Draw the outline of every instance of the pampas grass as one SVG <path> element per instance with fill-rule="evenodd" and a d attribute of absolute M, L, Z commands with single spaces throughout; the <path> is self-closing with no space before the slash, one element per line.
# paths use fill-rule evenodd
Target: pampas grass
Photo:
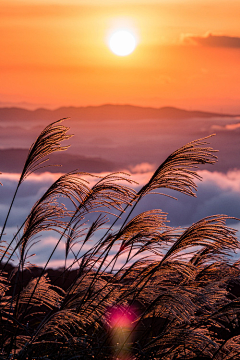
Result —
<path fill-rule="evenodd" d="M 235 230 L 225 224 L 229 217 L 225 215 L 212 215 L 197 222 L 186 229 L 175 229 L 170 226 L 165 212 L 161 209 L 154 209 L 132 217 L 132 213 L 142 198 L 153 192 L 161 193 L 166 188 L 191 196 L 196 196 L 196 179 L 202 179 L 197 172 L 198 165 L 214 164 L 217 159 L 215 152 L 208 144 L 209 137 L 192 141 L 174 152 L 160 165 L 146 185 L 136 193 L 130 186 L 134 183 L 125 173 L 114 173 L 98 179 L 92 188 L 84 178 L 87 174 L 73 171 L 58 178 L 34 205 L 26 219 L 8 244 L 4 243 L 5 230 L 19 187 L 28 176 L 43 166 L 53 152 L 66 150 L 68 146 L 61 146 L 62 141 L 69 139 L 68 128 L 60 124 L 61 120 L 46 127 L 31 147 L 2 228 L 0 250 L 2 269 L 0 273 L 0 359 L 36 360 L 45 359 L 59 360 L 82 359 L 119 359 L 123 360 L 138 359 L 235 359 L 240 357 L 240 331 L 239 324 L 240 300 L 230 292 L 230 287 L 240 275 L 239 262 L 232 262 L 230 255 L 240 247 Z M 26 266 L 31 273 L 32 267 L 28 260 L 38 234 L 51 230 L 60 236 L 41 272 L 25 284 Z M 58 279 L 51 281 L 48 275 L 48 265 L 61 241 L 65 243 L 65 265 L 60 278 L 62 286 L 56 286 Z M 5 271 L 17 252 L 19 261 L 12 273 Z M 84 246 L 89 243 L 94 235 L 98 240 L 85 251 Z M 97 217 L 89 224 L 84 220 L 91 213 Z M 62 199 L 67 199 L 70 207 L 63 206 Z M 72 263 L 67 267 L 68 262 L 70 252 L 73 256 Z M 118 227 L 119 219 L 124 215 L 125 221 Z M 117 266 L 119 258 L 123 259 L 121 267 Z M 109 216 L 116 219 L 109 223 Z M 70 277 L 71 283 L 65 286 Z M 77 266 L 77 271 L 71 270 Z"/>

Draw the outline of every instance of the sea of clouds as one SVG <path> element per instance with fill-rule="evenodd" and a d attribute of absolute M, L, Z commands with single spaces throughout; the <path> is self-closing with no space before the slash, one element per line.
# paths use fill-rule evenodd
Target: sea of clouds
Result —
<path fill-rule="evenodd" d="M 211 172 L 207 170 L 202 170 L 197 172 L 202 176 L 203 181 L 197 181 L 198 189 L 197 194 L 197 198 L 190 197 L 174 191 L 159 188 L 159 192 L 172 196 L 177 197 L 177 200 L 163 195 L 151 194 L 146 195 L 137 206 L 132 216 L 144 211 L 154 209 L 159 209 L 168 213 L 167 217 L 169 221 L 168 225 L 175 227 L 186 227 L 199 220 L 207 216 L 218 214 L 225 214 L 231 217 L 240 218 L 240 170 L 233 170 L 226 173 L 216 172 Z M 32 174 L 22 183 L 15 201 L 4 233 L 3 240 L 9 242 L 26 218 L 34 204 L 47 189 L 61 174 L 47 172 L 39 174 Z M 29 252 L 29 256 L 35 254 L 29 258 L 29 262 L 43 267 L 59 238 L 59 234 L 52 232 L 44 232 L 42 235 L 32 239 L 32 246 Z M 0 191 L 1 195 L 0 214 L 0 223 L 3 224 L 13 195 L 19 178 L 19 174 L 2 173 L 0 179 L 2 184 Z M 153 165 L 146 163 L 135 166 L 131 170 L 130 178 L 139 183 L 132 185 L 137 191 L 149 180 L 153 173 L 154 169 Z M 59 267 L 64 265 L 65 241 L 63 237 L 48 265 L 51 267 Z M 91 242 L 87 243 L 84 247 L 82 253 L 88 250 L 103 235 L 105 230 L 101 230 L 95 234 Z M 237 234 L 240 240 L 240 222 L 236 220 L 232 219 L 228 221 L 228 225 L 238 230 Z M 85 177 L 89 181 L 89 185 L 92 186 L 97 179 L 93 177 Z M 97 215 L 93 214 L 88 220 L 89 225 Z M 74 256 L 70 254 L 67 264 L 70 265 Z M 119 263 L 124 262 L 125 255 L 123 255 Z M 114 256 L 114 252 L 111 252 L 109 259 Z M 104 177 L 105 173 L 97 174 Z M 236 259 L 238 255 L 236 253 L 234 257 Z M 122 220 L 117 223 L 120 225 Z"/>

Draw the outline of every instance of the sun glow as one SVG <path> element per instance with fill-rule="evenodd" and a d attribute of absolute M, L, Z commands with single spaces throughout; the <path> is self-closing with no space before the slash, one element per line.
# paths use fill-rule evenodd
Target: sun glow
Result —
<path fill-rule="evenodd" d="M 112 52 L 117 55 L 120 56 L 126 56 L 132 53 L 134 50 L 136 46 L 136 40 L 134 36 L 130 31 L 126 30 L 118 30 L 113 33 L 110 37 L 109 42 L 109 46 Z"/>

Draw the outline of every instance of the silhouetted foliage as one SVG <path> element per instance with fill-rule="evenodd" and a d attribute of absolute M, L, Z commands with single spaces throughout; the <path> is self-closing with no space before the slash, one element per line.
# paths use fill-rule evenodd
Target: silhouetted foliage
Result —
<path fill-rule="evenodd" d="M 132 212 L 143 197 L 165 187 L 194 197 L 197 189 L 195 179 L 202 179 L 196 171 L 199 164 L 214 164 L 217 158 L 213 149 L 207 146 L 208 137 L 190 142 L 174 152 L 161 164 L 147 184 L 136 193 L 131 187 L 132 182 L 126 173 L 114 173 L 97 179 L 92 188 L 84 178 L 87 174 L 74 171 L 59 177 L 34 205 L 30 213 L 8 245 L 4 242 L 4 233 L 18 190 L 25 178 L 41 166 L 52 152 L 67 149 L 59 144 L 70 137 L 66 133 L 68 128 L 59 124 L 60 120 L 46 127 L 31 147 L 5 221 L 2 228 L 0 249 L 1 259 L 0 282 L 0 349 L 0 359 L 50 359 L 54 360 L 93 359 L 166 359 L 240 359 L 240 332 L 239 261 L 232 262 L 230 255 L 240 247 L 235 230 L 225 224 L 229 217 L 225 215 L 213 215 L 196 222 L 186 229 L 172 228 L 167 221 L 167 214 L 158 208 L 132 217 Z M 38 268 L 29 264 L 29 254 L 38 234 L 50 230 L 54 231 L 60 236 L 44 267 Z M 65 265 L 62 269 L 54 270 L 47 267 L 60 242 L 65 242 Z M 102 234 L 97 241 L 86 248 L 94 235 Z M 19 261 L 15 267 L 10 263 L 17 252 Z M 85 220 L 89 214 L 96 218 L 89 224 Z M 125 218 L 121 226 L 117 223 L 124 214 Z M 63 199 L 68 200 L 69 208 L 62 204 Z M 115 217 L 115 222 L 108 222 L 113 213 Z M 69 266 L 69 254 L 74 254 Z"/>

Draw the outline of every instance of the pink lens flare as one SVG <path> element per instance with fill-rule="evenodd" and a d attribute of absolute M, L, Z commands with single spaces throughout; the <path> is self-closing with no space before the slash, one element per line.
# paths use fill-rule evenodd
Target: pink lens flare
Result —
<path fill-rule="evenodd" d="M 110 308 L 107 310 L 108 314 L 107 319 L 108 319 L 108 323 L 111 328 L 122 327 L 130 329 L 133 328 L 134 324 L 133 323 L 134 321 L 137 317 L 136 312 L 132 308 L 125 306 L 127 307 L 114 307 Z"/>
<path fill-rule="evenodd" d="M 112 306 L 107 309 L 106 325 L 111 334 L 111 339 L 113 347 L 113 351 L 115 354 L 112 359 L 115 360 L 132 360 L 131 353 L 131 349 L 133 330 L 135 326 L 135 321 L 138 317 L 136 309 L 132 306 Z"/>

